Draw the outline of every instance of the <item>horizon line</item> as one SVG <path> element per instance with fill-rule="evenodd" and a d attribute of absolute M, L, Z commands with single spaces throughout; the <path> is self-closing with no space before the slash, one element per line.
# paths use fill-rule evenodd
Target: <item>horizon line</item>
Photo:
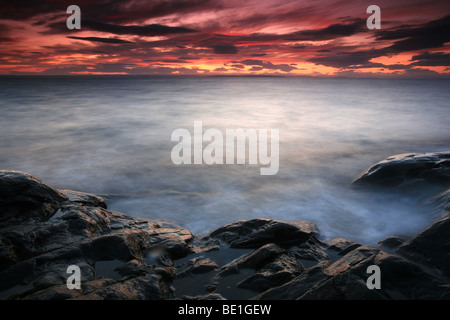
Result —
<path fill-rule="evenodd" d="M 400 75 L 386 76 L 360 76 L 326 75 L 300 75 L 266 74 L 144 74 L 140 75 L 124 74 L 110 74 L 104 73 L 106 74 L 0 74 L 0 78 L 15 77 L 50 77 L 97 78 L 105 77 L 130 78 L 136 78 L 140 77 L 145 78 L 159 77 L 174 78 L 214 78 L 212 77 L 221 78 L 243 78 L 247 77 L 254 78 L 310 78 L 343 79 L 420 79 L 431 80 L 435 79 L 440 80 L 446 80 L 450 79 L 450 75 L 443 74 L 438 76 L 435 75 L 431 76 L 404 76 Z"/>

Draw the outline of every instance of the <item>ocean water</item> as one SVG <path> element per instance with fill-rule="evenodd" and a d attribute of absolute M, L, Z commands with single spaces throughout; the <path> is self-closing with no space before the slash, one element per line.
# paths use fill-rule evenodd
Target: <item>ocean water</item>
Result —
<path fill-rule="evenodd" d="M 189 228 L 193 233 L 205 233 L 231 221 L 261 217 L 287 221 L 304 220 L 314 221 L 326 237 L 343 237 L 371 245 L 387 236 L 395 234 L 411 235 L 421 230 L 434 220 L 433 210 L 416 195 L 368 192 L 350 187 L 350 182 L 371 165 L 393 154 L 450 150 L 450 80 L 285 78 L 281 77 L 0 77 L 0 168 L 25 171 L 35 175 L 54 187 L 101 194 L 105 197 L 110 209 L 157 220 L 168 220 Z M 204 129 L 278 129 L 280 133 L 279 172 L 272 176 L 260 176 L 260 165 L 174 165 L 171 160 L 171 150 L 177 143 L 170 140 L 174 129 L 185 128 L 192 132 L 194 121 L 202 121 Z"/>

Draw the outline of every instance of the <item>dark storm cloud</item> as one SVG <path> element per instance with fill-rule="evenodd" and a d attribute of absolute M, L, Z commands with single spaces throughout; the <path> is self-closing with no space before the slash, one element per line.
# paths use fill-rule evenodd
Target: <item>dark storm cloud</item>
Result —
<path fill-rule="evenodd" d="M 67 38 L 94 42 L 98 42 L 115 44 L 132 43 L 132 42 L 126 40 L 110 38 L 91 37 L 84 37 L 68 36 Z"/>
<path fill-rule="evenodd" d="M 197 31 L 182 27 L 174 27 L 157 24 L 143 25 L 121 25 L 89 20 L 82 20 L 81 26 L 82 30 L 88 29 L 89 30 L 121 35 L 153 36 L 162 36 L 178 34 L 194 33 Z M 65 21 L 49 24 L 50 30 L 42 33 L 48 34 L 67 33 L 67 27 Z"/>
<path fill-rule="evenodd" d="M 343 23 L 333 24 L 323 28 L 305 30 L 282 34 L 264 33 L 253 33 L 245 35 L 236 35 L 212 34 L 198 33 L 197 38 L 193 37 L 186 40 L 189 41 L 194 42 L 199 46 L 211 47 L 225 43 L 240 44 L 245 44 L 249 46 L 253 46 L 253 43 L 263 43 L 274 46 L 276 42 L 279 43 L 285 41 L 320 41 L 337 39 L 337 38 L 350 36 L 358 33 L 367 31 L 366 27 L 365 20 L 361 19 L 353 19 L 350 23 L 342 24 Z M 291 49 L 304 49 L 307 47 L 301 44 L 292 46 Z M 230 44 L 230 52 L 234 51 Z M 227 50 L 226 46 L 224 46 L 224 50 Z"/>
<path fill-rule="evenodd" d="M 0 2 L 0 19 L 4 19 L 21 20 L 30 18 L 43 13 L 47 13 L 55 11 L 60 10 L 65 13 L 66 8 L 69 4 L 66 2 L 58 4 L 57 1 L 53 1 L 37 0 L 33 1 L 21 0 L 17 0 L 15 1 L 4 1 Z"/>
<path fill-rule="evenodd" d="M 142 59 L 141 61 L 145 62 L 149 62 L 160 63 L 160 62 L 165 63 L 173 63 L 177 64 L 180 63 L 188 63 L 188 61 L 186 61 L 178 59 Z"/>
<path fill-rule="evenodd" d="M 331 54 L 315 56 L 306 60 L 310 62 L 330 67 L 341 68 L 347 68 L 353 66 L 363 66 L 367 65 L 372 58 L 377 57 L 383 55 L 383 53 L 372 51 L 362 51 L 358 52 L 339 52 Z"/>
<path fill-rule="evenodd" d="M 390 70 L 405 70 L 410 68 L 410 65 L 396 64 L 389 65 L 385 65 L 381 63 L 376 63 L 369 61 L 372 59 L 384 55 L 383 51 L 361 51 L 359 52 L 346 52 L 336 53 L 332 55 L 326 56 L 321 56 L 315 57 L 308 59 L 308 61 L 326 66 L 338 68 L 356 69 L 367 68 L 382 68 Z"/>
<path fill-rule="evenodd" d="M 314 41 L 322 41 L 326 39 L 334 39 L 351 35 L 361 31 L 361 20 L 354 20 L 347 24 L 336 24 L 323 28 L 301 31 L 285 34 L 256 33 L 245 35 L 239 35 L 209 34 L 181 27 L 173 28 L 173 31 L 179 31 L 179 35 L 175 34 L 169 38 L 162 40 L 152 42 L 147 44 L 148 46 L 175 47 L 181 49 L 194 46 L 196 49 L 203 48 L 212 49 L 213 54 L 239 54 L 241 52 L 236 45 L 239 44 L 244 48 L 246 52 L 251 51 L 258 53 L 249 53 L 248 56 L 253 57 L 261 57 L 268 54 L 260 52 L 264 49 L 272 50 L 282 45 L 283 41 L 299 41 L 303 40 Z M 131 34 L 131 26 L 118 26 L 110 28 L 111 24 L 105 24 L 93 23 L 89 20 L 87 27 L 96 31 L 108 31 L 112 33 L 120 35 L 126 32 Z M 292 46 L 286 46 L 286 48 L 294 50 L 301 50 L 308 47 L 300 44 Z M 143 35 L 134 30 L 133 35 Z M 187 49 L 186 53 L 193 50 Z M 284 68 L 288 70 L 289 66 Z"/>
<path fill-rule="evenodd" d="M 217 9 L 221 8 L 221 4 L 216 1 L 210 0 L 154 0 L 150 1 L 146 0 L 127 0 L 124 5 L 121 4 L 118 8 L 114 8 L 109 12 L 103 16 L 97 18 L 108 21 L 130 22 L 148 19 L 149 18 L 161 17 L 173 14 L 184 14 L 194 12 L 201 12 L 206 10 Z"/>
<path fill-rule="evenodd" d="M 277 70 L 285 72 L 289 72 L 297 68 L 292 66 L 288 64 L 274 64 L 268 61 L 259 60 L 251 59 L 245 59 L 247 60 L 238 61 L 239 64 L 255 67 L 253 71 L 265 69 L 272 70 Z"/>
<path fill-rule="evenodd" d="M 351 36 L 358 33 L 367 31 L 366 27 L 365 20 L 361 19 L 353 19 L 350 23 L 344 24 L 333 24 L 323 28 L 304 30 L 283 34 L 256 33 L 240 36 L 234 36 L 216 35 L 208 39 L 211 41 L 220 37 L 223 41 L 229 41 L 233 43 L 237 43 L 242 42 L 246 43 L 250 42 L 266 42 L 289 41 L 320 41 L 336 39 L 342 37 Z M 302 49 L 306 47 L 299 45 L 292 47 L 295 49 Z"/>
<path fill-rule="evenodd" d="M 264 68 L 260 66 L 253 66 L 248 70 L 251 71 L 262 71 Z"/>
<path fill-rule="evenodd" d="M 76 4 L 81 8 L 82 16 L 89 19 L 95 19 L 103 21 L 119 23 L 129 23 L 155 17 L 159 17 L 177 13 L 199 12 L 213 8 L 217 9 L 221 7 L 220 3 L 210 0 L 154 0 L 150 1 L 144 0 L 126 0 L 122 1 L 106 0 L 90 1 L 92 0 L 77 0 L 76 3 L 60 0 L 16 0 L 14 1 L 3 1 L 0 4 L 0 19 L 6 19 L 21 20 L 31 18 L 41 14 L 58 13 L 62 16 L 66 16 L 66 9 L 71 4 Z"/>
<path fill-rule="evenodd" d="M 439 73 L 432 70 L 424 69 L 415 69 L 411 68 L 411 69 L 405 71 L 401 76 L 406 77 L 413 78 L 411 77 L 418 78 L 449 78 L 448 75 L 444 74 L 439 74 Z"/>
<path fill-rule="evenodd" d="M 243 27 L 259 28 L 264 25 L 277 25 L 282 24 L 288 21 L 293 22 L 302 21 L 315 15 L 321 10 L 316 6 L 310 3 L 301 1 L 290 1 L 289 5 L 285 6 L 283 1 L 273 1 L 280 5 L 270 6 L 271 9 L 261 10 L 265 5 L 263 0 L 260 6 L 256 5 L 255 6 L 254 10 L 248 10 L 247 15 L 236 14 L 231 20 L 224 23 L 225 28 L 234 28 L 239 29 Z"/>
<path fill-rule="evenodd" d="M 305 30 L 292 33 L 284 36 L 286 40 L 295 41 L 319 41 L 335 39 L 336 38 L 350 36 L 366 30 L 366 20 L 362 19 L 355 19 L 350 22 L 352 23 L 345 24 L 341 24 L 341 23 L 329 25 L 328 27 L 312 30 Z"/>
<path fill-rule="evenodd" d="M 0 43 L 16 42 L 16 39 L 14 38 L 9 37 L 5 36 L 0 36 Z"/>
<path fill-rule="evenodd" d="M 370 63 L 366 66 L 369 67 L 377 67 L 386 69 L 391 70 L 399 70 L 399 71 L 411 69 L 411 65 L 395 64 L 390 65 L 386 65 L 379 63 Z"/>
<path fill-rule="evenodd" d="M 226 44 L 220 43 L 213 46 L 212 46 L 214 53 L 219 54 L 236 54 L 238 53 L 238 49 L 232 44 Z"/>
<path fill-rule="evenodd" d="M 11 28 L 6 24 L 0 23 L 0 43 L 15 42 L 16 40 L 11 34 Z"/>
<path fill-rule="evenodd" d="M 450 42 L 450 15 L 440 19 L 434 20 L 419 26 L 402 26 L 393 30 L 385 30 L 377 32 L 376 40 L 384 40 L 395 41 L 394 43 L 384 48 L 370 50 L 366 50 L 346 52 L 335 52 L 328 54 L 326 50 L 316 51 L 322 53 L 306 60 L 306 61 L 326 66 L 338 68 L 357 68 L 380 67 L 393 70 L 402 69 L 408 69 L 408 65 L 387 65 L 371 63 L 371 59 L 386 55 L 432 48 L 442 47 L 446 42 Z M 411 65 L 422 66 L 445 66 L 449 65 L 449 54 L 432 53 L 425 53 L 414 57 L 413 60 L 419 60 Z"/>
<path fill-rule="evenodd" d="M 397 40 L 394 44 L 389 47 L 390 50 L 403 52 L 404 51 L 411 51 L 442 47 L 446 42 L 450 42 L 450 14 L 442 18 L 432 21 L 419 26 L 402 26 L 394 30 L 378 31 L 376 39 L 379 40 Z"/>
<path fill-rule="evenodd" d="M 244 65 L 240 64 L 230 64 L 232 65 L 227 65 L 227 66 L 232 68 L 235 69 L 244 69 L 245 67 Z"/>
<path fill-rule="evenodd" d="M 419 60 L 413 63 L 412 64 L 412 65 L 417 66 L 450 66 L 450 54 L 448 53 L 439 52 L 433 53 L 426 52 L 421 54 L 413 56 L 411 60 Z"/>
<path fill-rule="evenodd" d="M 173 34 L 188 33 L 196 32 L 197 31 L 182 27 L 171 27 L 158 24 L 144 25 L 143 26 L 137 25 L 129 25 L 125 26 L 100 22 L 96 21 L 88 20 L 83 22 L 83 27 L 87 28 L 91 30 L 111 33 L 119 35 L 128 35 L 151 36 L 156 36 Z"/>
<path fill-rule="evenodd" d="M 197 60 L 201 58 L 197 57 L 192 57 L 186 56 L 182 56 L 177 58 L 180 60 Z"/>
<path fill-rule="evenodd" d="M 295 46 L 290 46 L 291 49 L 297 50 L 301 50 L 307 48 L 307 46 L 303 45 L 293 45 Z"/>

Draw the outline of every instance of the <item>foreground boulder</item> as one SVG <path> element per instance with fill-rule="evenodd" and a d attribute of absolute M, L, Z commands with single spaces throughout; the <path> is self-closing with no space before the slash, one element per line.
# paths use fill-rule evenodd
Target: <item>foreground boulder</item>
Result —
<path fill-rule="evenodd" d="M 67 200 L 66 196 L 60 192 L 48 186 L 38 179 L 26 173 L 15 171 L 8 171 L 0 170 L 0 222 L 14 218 L 30 217 L 42 219 L 47 219 L 55 213 L 63 201 Z"/>
<path fill-rule="evenodd" d="M 418 265 L 397 255 L 390 254 L 376 248 L 361 246 L 348 253 L 339 260 L 328 266 L 319 266 L 311 268 L 286 284 L 268 290 L 253 299 L 288 300 L 297 299 L 302 300 L 319 299 L 372 300 L 399 299 L 450 299 L 450 293 L 449 282 L 441 279 L 437 276 L 429 273 Z M 378 266 L 381 271 L 381 289 L 368 289 L 367 282 L 370 274 L 366 271 L 370 265 Z"/>
<path fill-rule="evenodd" d="M 173 295 L 171 281 L 175 274 L 172 259 L 190 253 L 189 244 L 193 237 L 188 230 L 156 223 L 142 218 L 138 220 L 124 214 L 106 210 L 106 203 L 98 196 L 72 191 L 57 191 L 49 187 L 39 180 L 27 174 L 15 172 L 9 173 L 3 172 L 0 176 L 0 184 L 3 189 L 2 199 L 7 199 L 7 216 L 13 216 L 10 223 L 3 223 L 0 230 L 0 299 L 170 299 Z M 80 290 L 68 290 L 66 283 L 68 277 L 67 268 L 71 265 L 77 265 L 81 269 L 82 285 Z"/>
<path fill-rule="evenodd" d="M 301 243 L 310 237 L 319 233 L 317 226 L 313 223 L 306 221 L 301 221 L 288 223 L 269 219 L 254 219 L 246 221 L 238 221 L 225 226 L 211 232 L 210 237 L 219 238 L 227 242 L 232 248 L 256 248 L 260 246 L 271 242 L 286 245 L 290 244 Z"/>
<path fill-rule="evenodd" d="M 443 218 L 435 222 L 415 237 L 399 246 L 396 252 L 405 257 L 429 267 L 436 272 L 446 277 L 450 277 L 450 215 L 448 215 Z"/>

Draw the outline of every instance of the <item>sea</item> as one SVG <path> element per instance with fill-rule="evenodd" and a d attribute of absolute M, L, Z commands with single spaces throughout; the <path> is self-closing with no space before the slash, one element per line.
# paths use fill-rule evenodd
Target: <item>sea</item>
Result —
<path fill-rule="evenodd" d="M 105 198 L 110 210 L 123 212 L 133 216 L 165 221 L 187 228 L 196 234 L 203 235 L 225 224 L 244 219 L 267 218 L 288 221 L 308 220 L 314 222 L 326 238 L 341 237 L 372 246 L 389 235 L 414 235 L 436 219 L 436 211 L 422 195 L 392 192 L 384 189 L 368 190 L 354 187 L 351 182 L 370 166 L 392 155 L 407 153 L 450 151 L 450 79 L 378 79 L 263 77 L 169 77 L 91 76 L 2 76 L 0 80 L 0 169 L 26 171 L 58 189 L 69 189 L 98 194 Z M 215 129 L 225 133 L 227 129 L 279 130 L 279 171 L 273 175 L 260 175 L 261 164 L 174 164 L 171 154 L 177 142 L 171 139 L 173 131 L 182 128 L 193 133 L 194 123 L 201 121 L 204 130 Z"/>

